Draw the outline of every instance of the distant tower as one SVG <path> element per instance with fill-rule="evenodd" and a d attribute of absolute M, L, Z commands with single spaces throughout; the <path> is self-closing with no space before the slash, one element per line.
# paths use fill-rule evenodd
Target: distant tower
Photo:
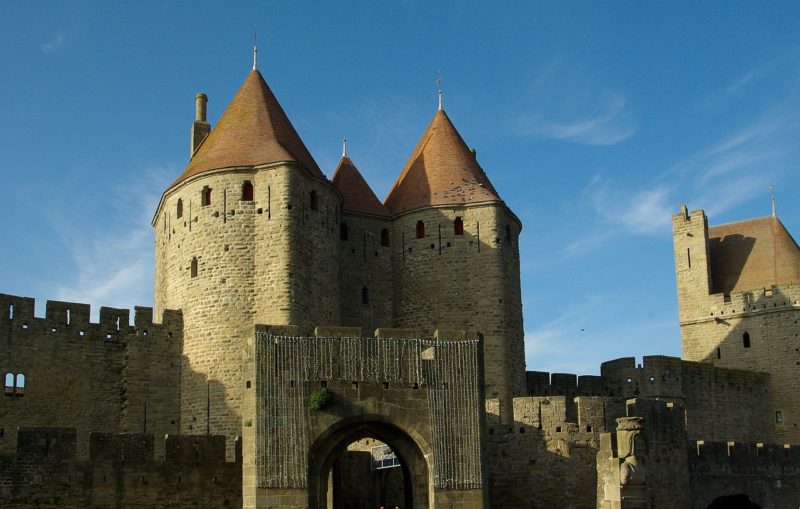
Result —
<path fill-rule="evenodd" d="M 524 394 L 524 340 L 521 307 L 518 237 L 521 229 L 520 221 L 501 199 L 477 161 L 475 152 L 469 149 L 443 109 L 439 108 L 387 196 L 385 204 L 393 215 L 392 237 L 395 326 L 420 328 L 430 333 L 435 329 L 470 329 L 485 334 L 485 373 L 487 398 L 499 398 L 501 402 L 501 418 L 505 423 L 512 419 L 512 396 Z"/>
<path fill-rule="evenodd" d="M 681 212 L 672 217 L 679 315 L 683 357 L 688 360 L 712 363 L 721 367 L 767 372 L 772 375 L 773 416 L 776 438 L 786 443 L 800 441 L 800 407 L 796 395 L 797 374 L 800 366 L 797 338 L 800 315 L 800 249 L 776 215 L 709 227 L 703 210 L 689 212 L 682 205 Z M 752 387 L 740 387 L 736 390 L 760 390 Z"/>
<path fill-rule="evenodd" d="M 192 157 L 184 172 L 164 192 L 152 222 L 156 233 L 155 304 L 157 317 L 165 309 L 182 309 L 185 327 L 181 373 L 181 431 L 185 433 L 215 433 L 233 436 L 241 434 L 241 394 L 244 387 L 241 372 L 242 343 L 255 323 L 299 325 L 303 333 L 309 333 L 315 324 L 340 323 L 339 294 L 330 290 L 339 287 L 338 235 L 341 197 L 320 170 L 258 70 L 252 70 L 208 137 L 193 143 Z M 196 121 L 205 123 L 205 96 L 201 96 L 203 113 Z"/>
<path fill-rule="evenodd" d="M 339 227 L 340 244 L 342 325 L 362 327 L 364 333 L 371 334 L 374 328 L 391 326 L 393 307 L 392 272 L 392 242 L 397 240 L 391 237 L 391 213 L 379 200 L 347 154 L 345 141 L 343 144 L 343 155 L 332 178 L 333 184 L 343 197 L 341 220 Z"/>

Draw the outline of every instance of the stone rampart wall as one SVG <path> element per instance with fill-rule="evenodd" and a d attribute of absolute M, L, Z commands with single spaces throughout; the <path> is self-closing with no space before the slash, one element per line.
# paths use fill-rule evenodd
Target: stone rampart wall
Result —
<path fill-rule="evenodd" d="M 151 308 L 137 308 L 132 324 L 128 309 L 100 308 L 99 323 L 90 323 L 90 308 L 87 304 L 47 301 L 45 317 L 34 317 L 34 299 L 0 294 L 0 370 L 3 381 L 12 373 L 15 385 L 19 375 L 24 375 L 24 388 L 7 387 L 0 402 L 1 423 L 0 452 L 13 452 L 16 446 L 16 428 L 34 426 L 68 426 L 78 430 L 77 453 L 82 458 L 88 456 L 88 432 L 148 431 L 161 434 L 178 432 L 178 379 L 180 371 L 181 314 L 169 311 L 165 312 L 161 323 L 154 323 Z"/>
<path fill-rule="evenodd" d="M 761 507 L 781 509 L 795 509 L 800 498 L 800 448 L 791 445 L 732 442 L 715 442 L 693 441 L 688 444 L 689 477 L 692 496 L 692 508 L 705 509 L 713 501 L 719 497 L 738 495 L 746 495 Z"/>
<path fill-rule="evenodd" d="M 166 458 L 157 461 L 154 456 L 155 443 L 152 435 L 92 433 L 89 439 L 91 453 L 87 460 L 76 457 L 77 434 L 74 428 L 24 428 L 19 430 L 16 452 L 0 454 L 0 505 L 5 508 L 54 507 L 72 509 L 122 507 L 153 508 L 241 507 L 241 450 L 237 447 L 234 462 L 225 462 L 225 436 L 166 436 L 160 448 L 166 451 Z"/>
<path fill-rule="evenodd" d="M 578 376 L 573 374 L 537 372 L 527 372 L 528 395 L 535 396 L 565 395 L 568 412 L 574 412 L 572 401 L 576 396 L 587 395 L 610 397 L 653 399 L 675 402 L 686 408 L 688 433 L 691 438 L 774 441 L 775 437 L 772 421 L 772 382 L 769 374 L 735 369 L 725 369 L 706 363 L 693 362 L 665 356 L 645 356 L 640 366 L 633 357 L 612 360 L 601 364 L 601 376 Z"/>

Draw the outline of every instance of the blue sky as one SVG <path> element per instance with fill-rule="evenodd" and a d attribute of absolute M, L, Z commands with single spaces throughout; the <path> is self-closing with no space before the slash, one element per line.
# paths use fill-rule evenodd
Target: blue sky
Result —
<path fill-rule="evenodd" d="M 153 304 L 153 234 L 149 223 L 161 192 L 187 165 L 195 93 L 209 94 L 209 118 L 214 123 L 250 70 L 253 27 L 258 29 L 260 69 L 320 166 L 330 176 L 339 158 L 341 137 L 348 137 L 348 152 L 380 198 L 384 196 L 436 110 L 436 75 L 442 72 L 447 112 L 500 193 L 524 224 L 520 247 L 528 369 L 596 374 L 602 361 L 623 356 L 680 355 L 670 221 L 681 203 L 708 211 L 712 225 L 770 214 L 769 183 L 774 182 L 780 219 L 797 238 L 800 229 L 800 2 L 235 2 L 5 2 L 0 7 L 0 211 L 4 220 L 0 257 L 0 292 L 36 297 L 40 316 L 46 299 L 75 301 L 121 307 Z"/>

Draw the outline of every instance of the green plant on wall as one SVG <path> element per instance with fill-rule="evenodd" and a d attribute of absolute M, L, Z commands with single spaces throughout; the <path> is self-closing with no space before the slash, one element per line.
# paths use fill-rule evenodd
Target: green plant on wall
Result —
<path fill-rule="evenodd" d="M 323 387 L 315 390 L 309 396 L 309 405 L 312 410 L 318 411 L 322 410 L 328 406 L 330 402 L 331 396 L 329 390 Z"/>

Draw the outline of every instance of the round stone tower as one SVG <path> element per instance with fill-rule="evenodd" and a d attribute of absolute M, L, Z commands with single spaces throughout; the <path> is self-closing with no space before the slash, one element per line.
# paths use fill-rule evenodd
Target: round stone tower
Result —
<path fill-rule="evenodd" d="M 439 109 L 386 197 L 385 204 L 392 213 L 394 304 L 394 326 L 420 328 L 429 334 L 435 329 L 470 329 L 484 334 L 486 398 L 499 398 L 501 419 L 507 423 L 512 417 L 512 396 L 525 394 L 524 340 L 521 309 L 518 237 L 522 226 L 519 220 L 501 199 L 477 161 L 475 152 L 469 149 L 445 112 Z"/>
<path fill-rule="evenodd" d="M 155 312 L 158 316 L 165 309 L 183 310 L 184 330 L 181 372 L 181 433 L 220 433 L 231 437 L 241 434 L 242 344 L 255 323 L 299 325 L 303 333 L 310 333 L 314 325 L 340 322 L 338 239 L 342 198 L 319 169 L 259 71 L 253 69 L 213 129 L 205 122 L 205 95 L 198 95 L 197 116 L 192 132 L 192 158 L 182 175 L 165 190 L 152 223 L 156 230 Z"/>

